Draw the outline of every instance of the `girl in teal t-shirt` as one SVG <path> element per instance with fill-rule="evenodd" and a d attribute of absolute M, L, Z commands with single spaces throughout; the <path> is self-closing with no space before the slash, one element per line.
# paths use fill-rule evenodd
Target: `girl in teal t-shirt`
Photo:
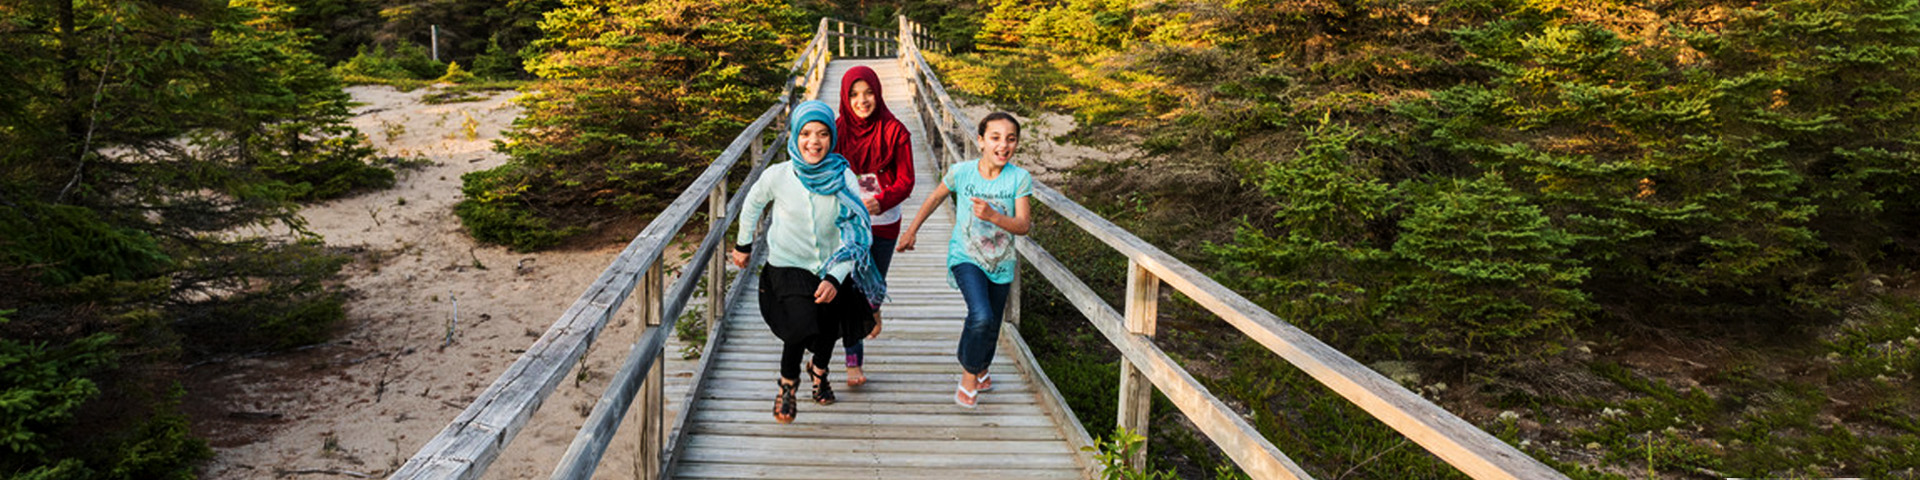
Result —
<path fill-rule="evenodd" d="M 914 220 L 899 236 L 897 251 L 912 250 L 921 224 L 952 194 L 964 213 L 957 215 L 947 257 L 950 284 L 961 290 L 968 309 L 956 355 L 963 370 L 954 402 L 969 409 L 976 405 L 978 393 L 993 388 L 988 372 L 999 334 L 1001 320 L 1017 264 L 1013 244 L 1015 235 L 1025 235 L 1030 231 L 1029 198 L 1032 193 L 1032 177 L 1027 171 L 1009 163 L 1018 143 L 1018 122 L 1009 113 L 997 112 L 984 117 L 978 125 L 978 142 L 982 152 L 981 159 L 953 165 L 923 204 Z"/>

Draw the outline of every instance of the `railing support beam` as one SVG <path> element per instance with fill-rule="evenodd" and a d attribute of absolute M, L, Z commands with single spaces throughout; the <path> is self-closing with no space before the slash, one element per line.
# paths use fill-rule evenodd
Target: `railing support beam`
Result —
<path fill-rule="evenodd" d="M 639 395 L 635 400 L 640 408 L 634 410 L 639 417 L 636 432 L 639 437 L 634 462 L 635 480 L 658 480 L 662 449 L 665 440 L 664 423 L 664 356 L 656 356 L 657 360 L 652 363 Z M 663 274 L 660 262 L 655 262 L 636 283 L 636 295 L 642 302 L 637 307 L 643 332 L 659 327 L 662 323 Z M 646 343 L 636 341 L 636 347 L 641 348 Z"/>
<path fill-rule="evenodd" d="M 1138 263 L 1129 261 L 1125 305 L 1124 327 L 1128 333 L 1151 338 L 1156 334 L 1159 292 L 1161 283 L 1156 276 Z M 1123 357 L 1121 361 L 1118 413 L 1118 426 L 1143 437 L 1148 437 L 1153 395 L 1153 385 L 1139 367 Z M 1143 470 L 1147 468 L 1146 459 L 1147 445 L 1143 444 L 1127 461 L 1130 466 Z"/>

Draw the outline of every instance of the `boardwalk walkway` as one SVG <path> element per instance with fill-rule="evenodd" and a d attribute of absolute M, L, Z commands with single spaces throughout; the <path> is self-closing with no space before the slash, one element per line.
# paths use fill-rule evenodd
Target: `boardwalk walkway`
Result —
<path fill-rule="evenodd" d="M 953 220 L 951 206 L 944 206 L 922 227 L 918 248 L 895 256 L 889 282 L 894 301 L 886 306 L 882 337 L 866 342 L 868 383 L 857 390 L 845 387 L 842 350 L 836 347 L 832 379 L 840 402 L 829 406 L 813 405 L 802 391 L 797 421 L 788 425 L 774 423 L 771 414 L 780 345 L 763 323 L 754 294 L 729 309 L 724 328 L 726 337 L 695 406 L 684 451 L 672 453 L 677 461 L 672 478 L 916 479 L 921 478 L 1086 478 L 1083 461 L 1056 416 L 1050 413 L 1045 385 L 1033 380 L 1018 350 L 1004 338 L 994 362 L 995 391 L 982 394 L 978 408 L 969 410 L 952 403 L 958 368 L 954 355 L 965 308 L 960 294 L 947 286 L 944 258 Z M 909 222 L 938 179 L 917 113 L 910 106 L 908 85 L 894 59 L 832 61 L 819 99 L 837 107 L 841 74 L 855 65 L 868 65 L 881 77 L 886 103 L 915 136 L 916 188 L 903 210 Z M 669 385 L 668 399 L 684 398 L 688 380 Z M 695 376 L 669 375 L 676 380 Z"/>

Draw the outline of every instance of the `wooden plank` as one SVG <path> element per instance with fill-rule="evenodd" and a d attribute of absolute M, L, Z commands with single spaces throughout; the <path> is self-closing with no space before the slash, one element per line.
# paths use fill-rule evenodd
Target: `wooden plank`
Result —
<path fill-rule="evenodd" d="M 860 466 L 905 469 L 934 469 L 975 468 L 989 464 L 997 469 L 1016 470 L 1040 469 L 1047 470 L 1077 469 L 1070 455 L 1031 455 L 991 453 L 985 454 L 948 453 L 937 450 L 889 453 L 859 452 L 813 447 L 812 443 L 803 439 L 787 439 L 783 441 L 746 443 L 735 447 L 697 449 L 689 451 L 686 463 L 718 463 L 771 465 L 810 470 L 821 467 L 843 468 Z"/>
<path fill-rule="evenodd" d="M 827 439 L 834 438 L 924 440 L 971 440 L 1058 441 L 1058 430 L 1051 426 L 1039 427 L 1006 427 L 992 428 L 944 426 L 920 426 L 849 424 L 775 424 L 770 419 L 742 422 L 713 422 L 696 424 L 692 430 L 694 435 L 712 434 L 745 435 L 768 437 L 793 437 Z M 802 410 L 796 418 L 805 418 L 808 412 Z"/>
<path fill-rule="evenodd" d="M 1046 412 L 1040 405 L 1033 403 L 996 403 L 989 405 L 980 405 L 977 409 L 964 412 L 929 412 L 926 405 L 906 402 L 879 402 L 860 394 L 850 392 L 840 396 L 848 397 L 830 406 L 810 406 L 809 411 L 831 411 L 843 413 L 870 413 L 931 415 L 940 414 L 957 414 L 995 416 L 1046 416 Z M 768 412 L 771 407 L 770 395 L 764 394 L 758 397 L 745 399 L 703 399 L 700 406 L 704 410 L 727 411 L 741 411 L 761 413 Z"/>
<path fill-rule="evenodd" d="M 1068 199 L 1063 194 L 1039 182 L 1034 182 L 1034 196 L 1046 206 L 1139 264 L 1170 285 L 1324 385 L 1469 476 L 1478 479 L 1562 479 L 1566 476 L 1428 401 L 1288 323 L 1189 266 Z"/>
<path fill-rule="evenodd" d="M 887 453 L 946 452 L 972 454 L 1070 455 L 1075 452 L 1064 443 L 1055 441 L 982 440 L 914 440 L 892 439 L 811 439 L 795 437 L 771 437 L 711 434 L 698 436 L 689 444 L 701 447 L 746 449 L 773 448 L 796 443 L 823 451 L 875 453 Z"/>
<path fill-rule="evenodd" d="M 910 404 L 922 405 L 926 408 L 945 408 L 952 404 L 953 390 L 949 388 L 945 389 L 913 391 L 880 387 L 860 389 L 858 396 L 863 402 Z M 771 382 L 750 382 L 756 388 L 725 391 L 717 389 L 710 390 L 701 395 L 702 401 L 727 400 L 739 400 L 761 402 L 770 410 L 773 388 Z M 1007 399 L 1007 395 L 995 396 L 992 401 L 975 408 L 986 409 L 990 406 L 1005 404 L 1010 405 L 1032 405 L 1037 403 L 1018 403 L 1020 399 Z M 1011 391 L 1001 392 L 996 389 L 995 393 L 1013 394 L 1020 393 Z M 992 412 L 997 410 L 988 409 L 981 412 Z M 873 382 L 881 382 L 878 378 Z M 1060 438 L 1056 432 L 1055 438 Z"/>
<path fill-rule="evenodd" d="M 824 478 L 841 479 L 949 480 L 956 479 L 1058 479 L 1081 478 L 1078 471 L 1064 469 L 1058 470 L 958 469 L 881 468 L 877 467 L 824 467 L 801 470 L 779 465 L 748 465 L 713 463 L 692 463 L 676 474 L 676 478 L 698 479 L 707 478 L 742 478 L 816 480 Z"/>

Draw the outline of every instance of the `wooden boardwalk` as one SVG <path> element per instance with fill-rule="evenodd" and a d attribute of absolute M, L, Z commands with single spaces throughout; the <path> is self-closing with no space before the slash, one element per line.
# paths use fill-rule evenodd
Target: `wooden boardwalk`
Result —
<path fill-rule="evenodd" d="M 950 204 L 931 217 L 920 233 L 916 250 L 895 255 L 888 280 L 893 302 L 885 306 L 882 337 L 866 342 L 868 383 L 858 389 L 845 387 L 843 349 L 836 346 L 832 380 L 840 402 L 826 407 L 809 402 L 803 385 L 795 423 L 776 424 L 771 415 L 781 345 L 763 323 L 755 295 L 744 295 L 724 319 L 724 339 L 707 374 L 669 374 L 668 399 L 683 399 L 694 378 L 703 378 L 682 451 L 673 452 L 673 478 L 865 478 L 884 479 L 947 478 L 1088 478 L 1088 465 L 1071 434 L 1071 417 L 1063 415 L 1053 388 L 1029 372 L 1036 371 L 1017 343 L 1004 334 L 993 364 L 996 391 L 983 393 L 975 410 L 957 406 L 952 402 L 959 371 L 955 353 L 965 307 L 958 291 L 948 287 L 945 268 L 946 244 L 954 221 Z M 886 103 L 914 135 L 916 189 L 902 209 L 909 222 L 938 180 L 918 115 L 911 106 L 909 84 L 902 77 L 897 59 L 831 61 L 819 99 L 837 107 L 841 74 L 857 64 L 873 68 L 882 80 Z"/>
<path fill-rule="evenodd" d="M 397 480 L 525 478 L 524 472 L 487 471 L 579 361 L 617 311 L 652 325 L 642 333 L 557 464 L 551 479 L 576 480 L 590 478 L 1091 478 L 1098 472 L 1086 447 L 1092 443 L 1013 327 L 1004 328 L 993 367 L 998 390 L 983 395 L 976 410 L 951 403 L 959 368 L 953 354 L 965 309 L 959 295 L 945 284 L 944 256 L 954 212 L 944 205 L 921 233 L 920 250 L 896 256 L 890 281 L 893 296 L 883 337 L 868 344 L 868 386 L 846 389 L 838 357 L 833 362 L 840 403 L 825 407 L 802 402 L 796 424 L 779 425 L 770 418 L 780 347 L 759 318 L 752 274 L 730 283 L 708 270 L 704 289 L 689 275 L 664 283 L 662 257 L 704 204 L 714 222 L 733 218 L 744 196 L 726 194 L 728 170 L 762 156 L 755 145 L 800 92 L 789 87 L 608 265 L 599 277 L 501 376 L 389 477 Z M 1487 480 L 1567 479 L 1565 475 L 1388 379 L 1038 181 L 1033 198 L 1050 212 L 1128 258 L 1124 306 L 1112 306 L 1041 245 L 1024 237 L 1015 244 L 1021 258 L 1037 275 L 1023 281 L 1051 284 L 1121 355 L 1117 423 L 1132 432 L 1149 432 L 1154 392 L 1162 393 L 1197 430 L 1254 479 L 1303 479 L 1312 477 L 1253 426 L 1248 415 L 1214 396 L 1155 342 L 1160 301 L 1171 288 L 1471 478 Z M 926 29 L 900 16 L 898 32 L 825 18 L 793 67 L 795 85 L 816 86 L 825 102 L 837 105 L 839 78 L 852 65 L 872 66 L 885 84 L 886 102 L 913 134 L 918 188 L 906 205 L 909 219 L 938 176 L 933 158 L 964 161 L 975 133 L 970 114 L 953 101 L 919 50 Z M 688 347 L 672 332 L 698 290 L 732 300 L 700 359 L 690 362 L 670 357 Z M 709 228 L 692 257 L 718 263 L 724 230 Z M 834 50 L 855 55 L 898 52 L 897 59 L 829 61 Z M 1136 450 L 1126 463 L 1145 465 L 1145 450 Z M 630 435 L 618 435 L 623 418 L 631 418 Z M 608 447 L 634 454 L 609 457 Z"/>

